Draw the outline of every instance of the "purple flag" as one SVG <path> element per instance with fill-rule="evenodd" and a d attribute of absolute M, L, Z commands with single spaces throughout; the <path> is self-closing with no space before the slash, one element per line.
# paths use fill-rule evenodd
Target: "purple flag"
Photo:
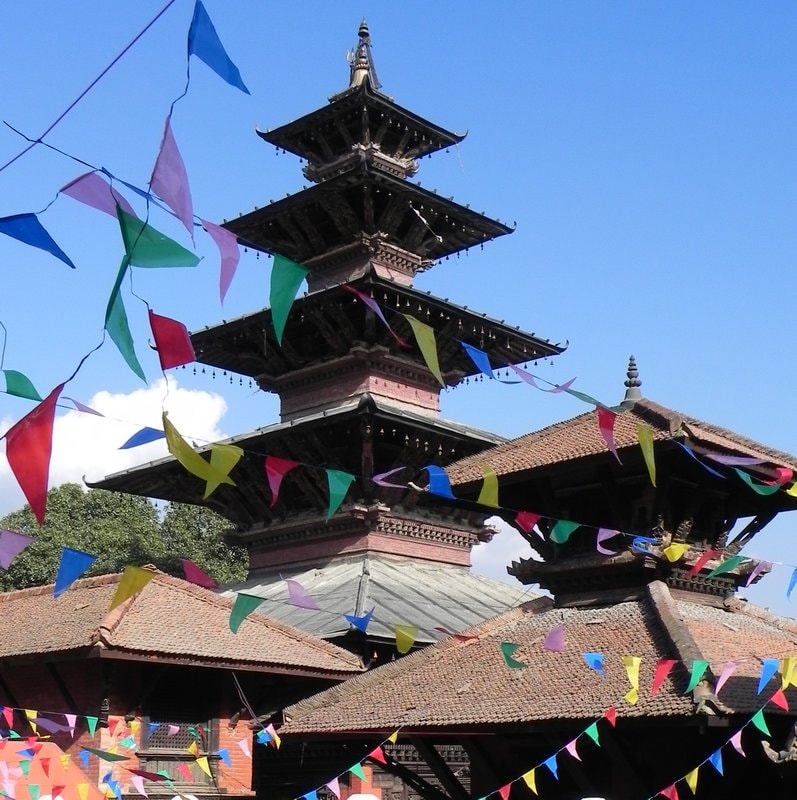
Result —
<path fill-rule="evenodd" d="M 757 563 L 753 570 L 751 571 L 745 584 L 745 587 L 750 586 L 761 573 L 770 571 L 774 563 L 764 560 Z"/>
<path fill-rule="evenodd" d="M 558 393 L 567 391 L 576 379 L 575 378 L 571 379 L 560 385 L 553 385 L 554 388 L 546 389 L 539 385 L 533 376 L 526 371 L 514 365 L 509 365 L 512 370 L 525 382 L 541 391 L 552 393 Z"/>
<path fill-rule="evenodd" d="M 603 542 L 616 536 L 621 535 L 619 531 L 611 529 L 600 528 L 598 531 L 596 541 L 596 550 L 601 554 L 609 556 L 617 555 L 619 551 L 610 550 L 602 545 Z"/>
<path fill-rule="evenodd" d="M 404 489 L 408 488 L 406 484 L 397 484 L 386 481 L 385 479 L 396 473 L 401 471 L 406 468 L 402 466 L 390 470 L 386 472 L 375 475 L 372 478 L 372 482 L 377 485 L 382 487 Z"/>
<path fill-rule="evenodd" d="M 758 465 L 764 463 L 763 459 L 752 457 L 738 456 L 734 456 L 711 452 L 704 452 L 703 455 L 720 464 L 732 466 L 749 466 Z"/>
<path fill-rule="evenodd" d="M 289 603 L 294 606 L 310 610 L 320 610 L 315 601 L 297 581 L 286 579 L 286 583 L 288 587 L 289 599 Z"/>
<path fill-rule="evenodd" d="M 166 118 L 160 150 L 150 180 L 150 187 L 172 210 L 187 229 L 193 240 L 193 209 L 192 202 L 185 165 L 173 135 L 171 127 L 171 114 Z"/>
<path fill-rule="evenodd" d="M 552 628 L 546 637 L 543 643 L 543 649 L 547 651 L 556 652 L 562 652 L 565 647 L 564 625 L 560 623 Z"/>
<path fill-rule="evenodd" d="M 75 265 L 56 243 L 41 224 L 35 214 L 29 213 L 25 213 L 16 215 L 0 218 L 0 232 L 31 246 L 41 249 L 53 255 L 74 269 Z"/>
<path fill-rule="evenodd" d="M 220 226 L 201 218 L 202 225 L 218 247 L 221 258 L 220 277 L 219 282 L 220 300 L 223 305 L 226 294 L 234 276 L 240 259 L 240 253 L 236 236 L 231 232 Z"/>
<path fill-rule="evenodd" d="M 128 215 L 135 216 L 133 209 L 124 197 L 117 192 L 97 172 L 89 172 L 79 177 L 62 188 L 59 192 L 116 218 L 116 207 L 117 203 Z"/>
<path fill-rule="evenodd" d="M 161 439 L 165 437 L 165 431 L 148 427 L 144 427 L 135 433 L 117 449 L 129 449 Z"/>
<path fill-rule="evenodd" d="M 53 596 L 58 597 L 66 591 L 72 583 L 92 565 L 98 556 L 65 547 L 62 550 L 62 554 L 60 563 L 54 586 Z"/>
<path fill-rule="evenodd" d="M 81 412 L 103 417 L 104 415 L 90 407 L 72 398 L 64 396 L 63 397 L 64 400 L 68 400 L 73 403 L 76 409 Z"/>
<path fill-rule="evenodd" d="M 188 56 L 195 55 L 201 60 L 226 82 L 246 93 L 251 94 L 242 79 L 238 69 L 228 56 L 210 19 L 201 1 L 197 0 L 189 31 L 187 44 Z"/>
<path fill-rule="evenodd" d="M 378 303 L 371 297 L 367 294 L 347 284 L 343 284 L 341 288 L 357 296 L 366 306 L 372 310 L 391 334 L 397 343 L 404 348 L 409 348 L 410 346 L 407 341 L 398 336 L 387 321 Z"/>
<path fill-rule="evenodd" d="M 0 567 L 7 570 L 10 566 L 13 560 L 27 547 L 32 543 L 33 538 L 29 536 L 8 530 L 2 530 L 0 533 Z"/>
<path fill-rule="evenodd" d="M 685 443 L 675 440 L 676 442 L 686 453 L 711 474 L 724 480 L 725 476 L 700 460 L 690 448 Z"/>

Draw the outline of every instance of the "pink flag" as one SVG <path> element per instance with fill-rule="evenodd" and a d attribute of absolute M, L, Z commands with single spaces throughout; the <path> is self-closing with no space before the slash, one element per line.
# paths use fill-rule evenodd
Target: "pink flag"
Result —
<path fill-rule="evenodd" d="M 217 582 L 190 560 L 182 558 L 180 559 L 186 580 L 190 582 L 209 589 L 216 589 L 218 586 Z"/>
<path fill-rule="evenodd" d="M 145 797 L 149 797 L 144 787 L 144 778 L 139 775 L 133 774 L 130 776 L 130 780 L 137 792 Z"/>
<path fill-rule="evenodd" d="M 581 758 L 577 751 L 576 744 L 577 740 L 573 739 L 565 745 L 565 748 L 570 755 L 577 760 L 581 762 Z"/>
<path fill-rule="evenodd" d="M 734 672 L 738 666 L 738 662 L 733 660 L 728 660 L 724 665 L 717 681 L 714 691 L 715 695 L 718 695 L 721 689 L 725 683 Z"/>
<path fill-rule="evenodd" d="M 596 541 L 596 550 L 601 554 L 609 556 L 617 555 L 620 552 L 603 547 L 602 542 L 621 534 L 616 530 L 601 528 L 598 531 Z"/>
<path fill-rule="evenodd" d="M 221 258 L 220 276 L 219 283 L 220 300 L 222 304 L 236 271 L 240 258 L 240 253 L 236 236 L 231 232 L 220 226 L 203 219 L 200 220 L 204 228 L 214 241 L 219 250 Z"/>
<path fill-rule="evenodd" d="M 150 181 L 150 187 L 172 210 L 184 225 L 193 239 L 193 210 L 191 196 L 185 166 L 172 132 L 170 122 L 171 114 L 166 118 L 160 151 L 156 161 Z"/>
<path fill-rule="evenodd" d="M 743 729 L 739 729 L 729 740 L 731 744 L 734 748 L 741 756 L 746 757 L 741 741 L 742 733 Z"/>
<path fill-rule="evenodd" d="M 9 530 L 2 530 L 0 533 L 0 566 L 4 569 L 8 569 L 15 558 L 27 547 L 32 543 L 33 539 L 32 537 Z"/>
<path fill-rule="evenodd" d="M 294 606 L 310 610 L 320 610 L 315 601 L 297 581 L 286 579 L 286 583 L 288 587 L 289 603 Z"/>
<path fill-rule="evenodd" d="M 242 751 L 247 757 L 251 758 L 251 753 L 248 740 L 246 739 L 240 739 L 237 743 Z"/>
<path fill-rule="evenodd" d="M 761 573 L 772 569 L 773 564 L 769 561 L 759 561 L 749 575 L 745 584 L 746 587 L 750 586 Z"/>
<path fill-rule="evenodd" d="M 60 384 L 40 403 L 30 412 L 5 433 L 7 460 L 39 524 L 43 524 L 46 510 L 46 500 L 52 444 L 52 436 L 55 407 L 64 384 Z"/>
<path fill-rule="evenodd" d="M 409 343 L 400 337 L 392 328 L 385 318 L 381 308 L 375 300 L 365 293 L 347 284 L 343 284 L 341 288 L 357 296 L 368 308 L 372 310 L 400 346 L 404 348 L 410 348 Z"/>
<path fill-rule="evenodd" d="M 331 780 L 325 784 L 328 789 L 334 794 L 336 798 L 340 798 L 341 794 L 338 777 L 336 777 Z"/>
<path fill-rule="evenodd" d="M 70 734 L 73 738 L 75 734 L 76 715 L 71 713 L 65 713 L 64 715 L 70 732 Z"/>
<path fill-rule="evenodd" d="M 180 729 L 179 725 L 172 724 L 168 724 L 167 729 L 167 736 L 172 736 L 178 733 Z"/>
<path fill-rule="evenodd" d="M 622 464 L 616 449 L 614 438 L 614 427 L 617 415 L 613 412 L 607 409 L 600 407 L 596 407 L 596 412 L 601 435 L 606 443 L 609 450 L 620 464 Z"/>
<path fill-rule="evenodd" d="M 564 625 L 560 623 L 552 628 L 546 637 L 543 643 L 543 649 L 553 652 L 560 652 L 564 650 L 565 646 Z"/>
<path fill-rule="evenodd" d="M 197 359 L 185 325 L 177 320 L 155 314 L 152 310 L 148 310 L 149 320 L 162 369 L 164 370 L 190 363 Z"/>
<path fill-rule="evenodd" d="M 508 783 L 498 789 L 498 792 L 500 796 L 501 800 L 508 800 L 509 795 L 511 790 L 511 783 Z"/>
<path fill-rule="evenodd" d="M 652 686 L 652 696 L 655 696 L 659 689 L 673 667 L 677 662 L 672 659 L 660 659 L 657 663 Z"/>
<path fill-rule="evenodd" d="M 300 462 L 268 455 L 265 461 L 265 469 L 269 486 L 272 496 L 270 508 L 273 508 L 277 502 L 282 481 L 286 474 L 299 465 Z"/>
<path fill-rule="evenodd" d="M 577 378 L 573 378 L 560 385 L 554 385 L 550 384 L 553 388 L 548 389 L 544 388 L 537 383 L 534 377 L 526 371 L 514 365 L 509 365 L 512 370 L 525 382 L 541 391 L 552 393 L 559 393 L 567 391 Z"/>
<path fill-rule="evenodd" d="M 116 207 L 117 203 L 128 215 L 135 216 L 134 211 L 124 197 L 119 194 L 101 177 L 95 172 L 89 172 L 79 177 L 62 188 L 59 192 L 116 218 Z"/>
<path fill-rule="evenodd" d="M 516 513 L 515 522 L 525 533 L 530 534 L 541 517 L 541 515 L 526 511 L 520 511 Z"/>

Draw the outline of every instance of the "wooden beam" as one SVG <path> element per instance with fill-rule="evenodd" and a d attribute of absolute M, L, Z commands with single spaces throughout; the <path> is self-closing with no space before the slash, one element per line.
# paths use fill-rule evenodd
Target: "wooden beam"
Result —
<path fill-rule="evenodd" d="M 649 787 L 645 786 L 636 768 L 628 758 L 629 750 L 619 746 L 614 729 L 605 730 L 602 728 L 600 739 L 601 743 L 613 766 L 617 766 L 621 773 L 623 781 L 623 794 L 629 796 L 636 796 L 643 797 L 647 795 Z"/>
<path fill-rule="evenodd" d="M 467 737 L 463 739 L 462 743 L 471 760 L 472 765 L 471 770 L 471 780 L 473 780 L 473 775 L 478 772 L 483 778 L 486 784 L 491 788 L 501 786 L 505 781 L 498 775 L 481 742 L 475 737 Z"/>
<path fill-rule="evenodd" d="M 410 741 L 417 751 L 419 755 L 427 764 L 452 800 L 469 800 L 470 796 L 448 765 L 433 746 L 420 737 L 410 737 Z"/>

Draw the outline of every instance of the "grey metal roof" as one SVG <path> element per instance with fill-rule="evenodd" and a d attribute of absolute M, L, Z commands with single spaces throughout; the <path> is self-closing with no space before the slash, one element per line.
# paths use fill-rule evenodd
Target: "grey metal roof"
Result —
<path fill-rule="evenodd" d="M 528 590 L 472 574 L 467 567 L 370 554 L 339 558 L 319 568 L 289 568 L 277 573 L 251 578 L 240 584 L 224 587 L 224 594 L 229 597 L 240 591 L 267 599 L 257 611 L 322 638 L 332 638 L 346 633 L 350 626 L 342 615 L 361 615 L 376 607 L 368 629 L 368 636 L 389 640 L 394 638 L 393 624 L 415 625 L 420 629 L 416 640 L 421 644 L 436 641 L 443 635 L 434 630 L 440 626 L 453 633 L 464 630 L 534 597 Z M 296 580 L 309 593 L 322 611 L 306 610 L 289 604 L 285 579 Z"/>

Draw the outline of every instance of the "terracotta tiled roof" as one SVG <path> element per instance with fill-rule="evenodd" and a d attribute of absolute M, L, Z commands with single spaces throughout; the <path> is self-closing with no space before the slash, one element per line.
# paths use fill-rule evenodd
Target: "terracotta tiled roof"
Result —
<path fill-rule="evenodd" d="M 534 600 L 469 630 L 476 638 L 463 641 L 452 637 L 412 655 L 359 676 L 286 709 L 285 736 L 364 731 L 390 731 L 403 724 L 410 730 L 502 725 L 566 719 L 595 720 L 614 704 L 619 718 L 685 716 L 697 713 L 693 695 L 684 695 L 693 658 L 708 658 L 716 677 L 727 659 L 748 657 L 722 689 L 719 700 L 733 712 L 752 713 L 762 704 L 756 692 L 761 666 L 758 657 L 779 657 L 797 652 L 797 626 L 738 604 L 733 611 L 673 598 L 665 584 L 654 581 L 636 599 L 604 607 L 560 609 L 544 598 Z M 641 656 L 639 702 L 632 706 L 622 699 L 629 687 L 621 656 Z M 680 661 L 654 698 L 650 690 L 656 664 L 659 658 L 673 658 Z M 544 652 L 543 640 L 553 627 L 564 624 L 565 646 L 564 652 Z M 514 656 L 528 665 L 522 669 L 509 668 L 499 647 L 503 641 L 520 645 Z M 605 655 L 605 678 L 586 666 L 584 652 L 599 652 Z"/>
<path fill-rule="evenodd" d="M 595 413 L 591 411 L 520 437 L 451 464 L 445 468 L 453 485 L 463 485 L 482 480 L 482 465 L 488 465 L 499 475 L 509 475 L 607 452 L 607 446 L 599 431 Z M 797 470 L 797 457 L 771 448 L 727 430 L 666 408 L 646 399 L 641 399 L 630 409 L 619 408 L 614 430 L 615 444 L 622 458 L 622 449 L 638 448 L 637 425 L 642 423 L 652 430 L 654 441 L 668 440 L 682 424 L 686 426 L 690 441 L 699 443 L 712 450 L 729 454 L 751 456 Z"/>
<path fill-rule="evenodd" d="M 362 671 L 360 660 L 349 652 L 260 614 L 252 615 L 243 622 L 236 635 L 230 631 L 228 622 L 233 602 L 194 584 L 157 572 L 155 577 L 136 595 L 109 612 L 108 608 L 121 576 L 117 574 L 79 580 L 59 598 L 54 598 L 52 585 L 21 590 L 0 594 L 0 660 L 60 652 L 99 650 L 103 655 L 156 656 L 161 660 L 215 667 L 235 667 L 267 672 L 285 672 L 344 678 Z"/>

